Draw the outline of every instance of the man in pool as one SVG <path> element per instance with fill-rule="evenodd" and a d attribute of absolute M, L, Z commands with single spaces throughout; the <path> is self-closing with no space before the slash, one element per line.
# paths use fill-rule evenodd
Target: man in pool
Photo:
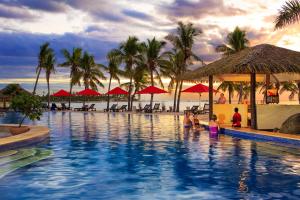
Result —
<path fill-rule="evenodd" d="M 235 112 L 232 119 L 232 127 L 241 127 L 241 123 L 242 119 L 240 113 L 237 111 L 239 111 L 238 108 L 235 108 L 234 111 Z"/>
<path fill-rule="evenodd" d="M 192 116 L 191 115 L 191 119 L 193 126 L 194 131 L 197 132 L 204 130 L 204 128 L 200 123 L 199 118 L 198 120 L 198 115 L 197 113 L 195 114 Z"/>

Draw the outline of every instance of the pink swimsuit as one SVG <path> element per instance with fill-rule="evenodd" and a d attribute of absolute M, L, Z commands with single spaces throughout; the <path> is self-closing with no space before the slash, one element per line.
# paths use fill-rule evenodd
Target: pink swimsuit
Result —
<path fill-rule="evenodd" d="M 211 136 L 217 136 L 218 134 L 218 126 L 209 126 L 209 131 Z"/>

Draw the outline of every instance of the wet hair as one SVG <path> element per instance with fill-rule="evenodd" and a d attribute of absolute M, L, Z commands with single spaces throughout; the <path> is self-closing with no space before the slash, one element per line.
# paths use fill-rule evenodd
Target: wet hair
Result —
<path fill-rule="evenodd" d="M 217 115 L 213 114 L 211 118 L 211 120 L 216 121 L 217 119 Z"/>
<path fill-rule="evenodd" d="M 240 110 L 236 107 L 235 109 L 234 107 L 234 111 L 237 112 Z"/>

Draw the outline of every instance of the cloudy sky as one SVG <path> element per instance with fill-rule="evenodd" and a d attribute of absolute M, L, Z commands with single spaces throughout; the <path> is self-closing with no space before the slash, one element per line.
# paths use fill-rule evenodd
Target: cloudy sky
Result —
<path fill-rule="evenodd" d="M 115 1 L 95 0 L 0 0 L 0 84 L 15 82 L 22 83 L 25 87 L 30 88 L 35 76 L 35 68 L 37 64 L 37 55 L 40 45 L 48 40 L 56 52 L 58 62 L 63 61 L 59 49 L 66 48 L 80 47 L 95 55 L 97 61 L 104 64 L 107 51 L 118 46 L 119 42 L 124 41 L 129 35 L 136 35 L 140 40 L 155 37 L 162 39 L 170 32 L 174 31 L 177 21 L 191 22 L 203 30 L 203 34 L 196 40 L 195 52 L 207 62 L 211 62 L 220 56 L 213 51 L 215 46 L 224 42 L 227 33 L 233 30 L 236 25 L 247 31 L 247 35 L 252 45 L 260 43 L 268 43 L 300 51 L 300 25 L 296 24 L 288 27 L 284 30 L 274 30 L 274 20 L 279 8 L 284 4 L 285 0 L 208 0 L 157 0 L 153 1 L 145 0 L 119 0 Z M 59 68 L 57 72 L 52 78 L 53 90 L 63 85 L 67 86 L 67 77 L 68 71 Z M 41 83 L 45 82 L 42 77 Z"/>

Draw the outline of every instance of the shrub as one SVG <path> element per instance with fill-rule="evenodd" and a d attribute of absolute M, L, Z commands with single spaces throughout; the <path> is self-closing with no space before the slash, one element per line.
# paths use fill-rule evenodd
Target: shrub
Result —
<path fill-rule="evenodd" d="M 19 123 L 19 127 L 21 127 L 22 124 L 25 119 L 28 118 L 33 121 L 35 120 L 39 120 L 43 113 L 42 112 L 42 103 L 39 97 L 30 95 L 25 93 L 21 93 L 23 94 L 18 95 L 13 98 L 11 103 L 11 107 L 14 111 L 19 112 L 23 115 L 23 117 L 20 121 Z"/>

